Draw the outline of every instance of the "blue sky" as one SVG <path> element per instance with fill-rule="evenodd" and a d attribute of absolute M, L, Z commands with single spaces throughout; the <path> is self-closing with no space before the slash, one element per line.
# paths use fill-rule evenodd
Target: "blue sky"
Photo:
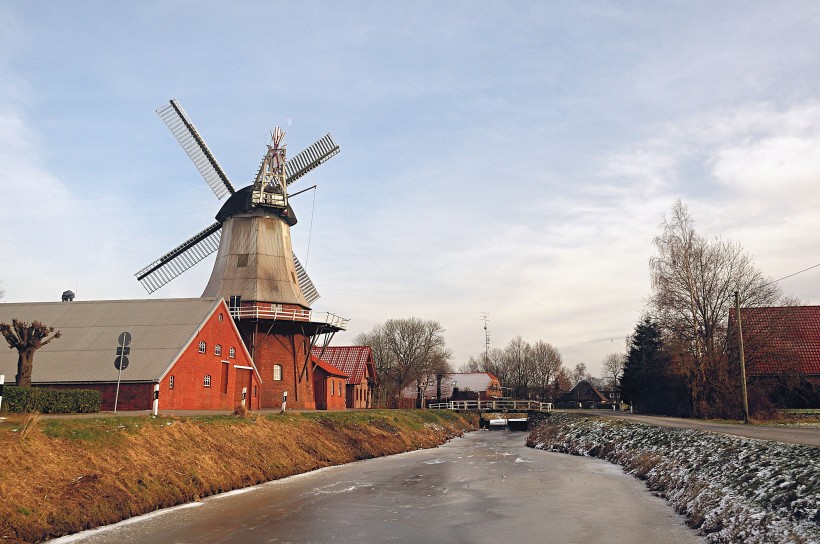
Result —
<path fill-rule="evenodd" d="M 531 343 L 542 339 L 558 347 L 569 367 L 583 361 L 595 373 L 606 353 L 621 351 L 650 294 L 648 263 L 659 224 L 677 197 L 687 204 L 702 233 L 740 242 L 764 273 L 776 279 L 820 262 L 820 189 L 820 4 L 813 2 L 411 2 L 139 2 L 0 2 L 0 274 L 6 302 L 55 300 L 68 288 L 84 300 L 147 297 L 132 274 L 212 222 L 219 203 L 154 112 L 170 98 L 178 98 L 237 187 L 251 183 L 272 127 L 283 126 L 291 155 L 330 131 L 343 152 L 292 187 L 320 187 L 293 200 L 300 222 L 293 229 L 294 248 L 323 296 L 313 307 L 351 318 L 349 332 L 336 337 L 341 344 L 387 318 L 415 316 L 442 322 L 457 365 L 484 348 L 481 312 L 490 313 L 491 346 L 502 347 L 518 333 Z M 151 296 L 199 297 L 210 273 L 210 258 Z M 807 304 L 820 304 L 819 268 L 780 283 L 785 291 Z"/>

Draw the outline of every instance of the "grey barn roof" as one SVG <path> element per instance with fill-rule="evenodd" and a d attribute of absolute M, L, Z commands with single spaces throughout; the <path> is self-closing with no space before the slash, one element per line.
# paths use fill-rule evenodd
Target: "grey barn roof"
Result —
<path fill-rule="evenodd" d="M 22 303 L 0 303 L 0 322 L 11 324 L 13 318 L 29 322 L 36 320 L 61 331 L 61 336 L 35 352 L 33 363 L 32 382 L 116 382 L 118 372 L 114 365 L 119 335 L 126 330 L 132 335 L 129 365 L 122 373 L 122 381 L 158 381 L 182 352 L 222 300 L 213 298 L 163 299 Z M 14 381 L 17 367 L 18 352 L 9 348 L 4 339 L 0 339 L 0 374 L 5 374 L 7 382 Z"/>

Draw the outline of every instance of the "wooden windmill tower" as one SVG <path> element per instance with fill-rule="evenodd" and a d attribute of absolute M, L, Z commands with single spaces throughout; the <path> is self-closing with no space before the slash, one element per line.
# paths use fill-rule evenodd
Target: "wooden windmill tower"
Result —
<path fill-rule="evenodd" d="M 135 274 L 148 292 L 152 293 L 217 250 L 217 256 L 210 279 L 202 297 L 221 297 L 227 300 L 247 347 L 262 375 L 261 407 L 279 407 L 284 391 L 289 392 L 288 405 L 295 408 L 313 408 L 311 348 L 318 342 L 327 345 L 332 335 L 346 327 L 346 320 L 332 314 L 312 312 L 310 306 L 320 295 L 291 249 L 290 228 L 298 222 L 287 198 L 289 185 L 339 152 L 339 148 L 328 134 L 287 161 L 283 130 L 276 129 L 252 184 L 237 191 L 177 101 L 172 100 L 157 111 L 218 198 L 231 195 L 216 215 L 216 222 Z"/>

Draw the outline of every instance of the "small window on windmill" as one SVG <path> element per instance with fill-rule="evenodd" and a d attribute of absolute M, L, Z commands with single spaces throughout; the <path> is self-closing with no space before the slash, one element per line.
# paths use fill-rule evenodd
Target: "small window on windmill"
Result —
<path fill-rule="evenodd" d="M 237 265 L 236 263 L 237 268 L 246 268 L 248 265 L 248 261 L 249 255 L 247 254 L 238 254 L 237 257 Z"/>

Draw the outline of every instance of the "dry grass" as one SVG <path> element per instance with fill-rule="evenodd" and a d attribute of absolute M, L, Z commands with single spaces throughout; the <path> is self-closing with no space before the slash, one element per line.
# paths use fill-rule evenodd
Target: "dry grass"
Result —
<path fill-rule="evenodd" d="M 208 495 L 333 465 L 437 445 L 477 425 L 475 420 L 453 414 L 422 411 L 377 411 L 236 418 L 230 416 L 191 418 L 104 418 L 53 420 L 19 417 L 0 422 L 0 465 L 13 468 L 0 473 L 0 539 L 34 542 L 114 522 L 160 508 L 195 500 Z"/>

